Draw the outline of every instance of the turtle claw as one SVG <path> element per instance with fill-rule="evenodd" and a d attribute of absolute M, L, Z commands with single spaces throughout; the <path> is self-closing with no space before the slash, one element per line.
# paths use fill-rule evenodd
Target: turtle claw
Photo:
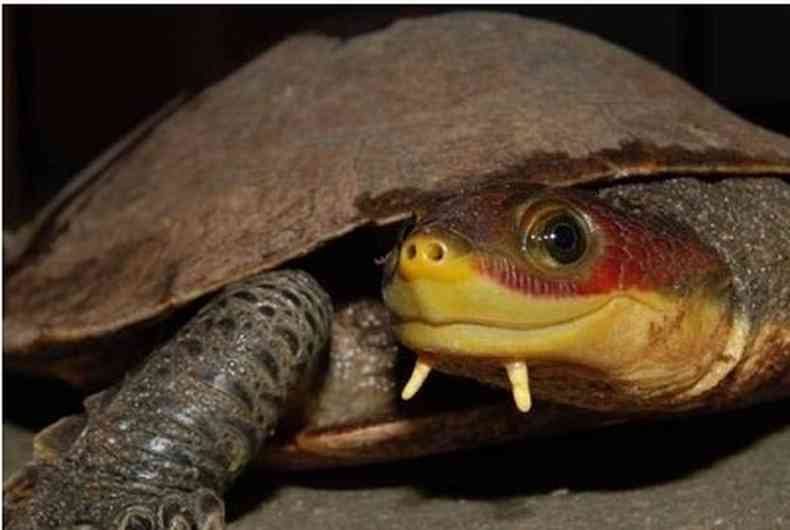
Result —
<path fill-rule="evenodd" d="M 208 489 L 202 489 L 186 495 L 173 495 L 166 497 L 157 511 L 157 530 L 224 530 L 225 524 L 224 504 L 221 499 Z"/>
<path fill-rule="evenodd" d="M 214 490 L 203 488 L 191 491 L 163 490 L 146 494 L 128 494 L 117 490 L 114 484 L 105 484 L 95 488 L 83 488 L 82 484 L 96 484 L 90 477 L 58 473 L 59 469 L 49 469 L 36 479 L 38 486 L 32 496 L 20 503 L 3 502 L 4 530 L 226 530 L 224 502 Z"/>
<path fill-rule="evenodd" d="M 225 530 L 225 524 L 224 503 L 213 491 L 206 489 L 202 489 L 195 492 L 172 494 L 164 498 L 158 506 L 131 506 L 123 510 L 118 516 L 113 526 L 114 530 Z"/>
<path fill-rule="evenodd" d="M 153 530 L 157 525 L 155 512 L 147 507 L 143 506 L 132 506 L 123 510 L 121 514 L 117 517 L 114 527 L 118 530 Z"/>

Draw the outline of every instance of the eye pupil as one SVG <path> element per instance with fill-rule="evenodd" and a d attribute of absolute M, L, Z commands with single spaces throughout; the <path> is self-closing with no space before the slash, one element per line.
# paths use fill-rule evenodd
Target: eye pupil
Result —
<path fill-rule="evenodd" d="M 522 250 L 529 258 L 532 263 L 545 270 L 554 270 L 580 262 L 586 256 L 591 243 L 594 243 L 594 233 L 586 221 L 585 217 L 578 213 L 570 206 L 562 204 L 552 204 L 545 205 L 539 204 L 532 207 L 538 210 L 527 210 L 522 216 L 520 223 L 526 229 L 522 233 Z"/>
<path fill-rule="evenodd" d="M 565 224 L 560 224 L 555 226 L 549 237 L 550 237 L 554 246 L 561 250 L 566 251 L 572 250 L 578 244 L 578 237 L 577 233 L 572 226 Z"/>
<path fill-rule="evenodd" d="M 585 252 L 586 248 L 585 235 L 578 221 L 573 217 L 566 214 L 562 214 L 550 220 L 545 224 L 540 237 L 543 241 L 546 250 L 552 258 L 559 263 L 564 265 L 571 264 L 579 260 Z"/>

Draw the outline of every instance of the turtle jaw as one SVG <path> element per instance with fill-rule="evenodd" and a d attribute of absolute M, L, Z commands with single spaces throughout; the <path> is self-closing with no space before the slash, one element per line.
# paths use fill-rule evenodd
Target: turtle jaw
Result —
<path fill-rule="evenodd" d="M 412 398 L 433 368 L 512 388 L 516 407 L 525 412 L 530 409 L 533 391 L 541 398 L 579 406 L 601 409 L 654 406 L 660 406 L 691 389 L 708 369 L 717 353 L 724 350 L 731 326 L 731 312 L 725 296 L 720 296 L 710 283 L 701 282 L 698 288 L 681 293 L 635 287 L 595 293 L 559 296 L 555 293 L 541 295 L 517 289 L 487 273 L 494 258 L 457 236 L 437 230 L 416 231 L 391 258 L 399 260 L 384 285 L 383 298 L 395 317 L 394 331 L 400 342 L 417 353 L 418 359 L 412 378 L 403 390 L 404 399 Z M 585 387 L 607 387 L 607 395 L 579 390 Z"/>
<path fill-rule="evenodd" d="M 531 396 L 529 370 L 540 370 L 545 366 L 567 367 L 574 371 L 581 367 L 599 378 L 608 379 L 629 372 L 637 353 L 647 349 L 657 326 L 661 326 L 669 314 L 676 314 L 679 309 L 673 301 L 658 295 L 639 293 L 559 299 L 532 297 L 501 286 L 472 271 L 470 259 L 469 275 L 458 282 L 445 282 L 423 279 L 405 280 L 398 275 L 384 288 L 384 300 L 396 317 L 394 331 L 400 342 L 418 354 L 418 361 L 412 378 L 404 389 L 403 396 L 407 400 L 417 393 L 432 368 L 510 386 L 517 407 L 526 413 L 531 407 Z M 548 395 L 542 397 L 581 404 L 563 396 Z M 502 377 L 492 379 L 481 374 L 498 370 Z M 668 377 L 659 370 L 653 376 Z"/>

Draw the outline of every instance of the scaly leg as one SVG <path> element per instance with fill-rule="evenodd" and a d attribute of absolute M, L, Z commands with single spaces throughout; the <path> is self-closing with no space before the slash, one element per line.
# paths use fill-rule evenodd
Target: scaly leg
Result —
<path fill-rule="evenodd" d="M 70 529 L 143 530 L 220 529 L 225 527 L 222 495 L 274 431 L 283 412 L 296 400 L 329 337 L 333 310 L 328 296 L 308 274 L 286 271 L 263 274 L 226 289 L 191 320 L 171 341 L 153 353 L 138 372 L 128 378 L 115 393 L 105 393 L 102 402 L 90 407 L 87 426 L 63 458 L 53 464 L 33 463 L 36 486 L 29 500 L 5 514 L 9 530 Z"/>

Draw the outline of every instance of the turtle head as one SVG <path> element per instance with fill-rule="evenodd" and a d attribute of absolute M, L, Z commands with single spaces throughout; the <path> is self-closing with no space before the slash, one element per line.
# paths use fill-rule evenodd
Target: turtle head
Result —
<path fill-rule="evenodd" d="M 725 351 L 733 327 L 730 271 L 714 250 L 703 244 L 690 226 L 621 202 L 607 202 L 590 193 L 570 188 L 548 188 L 521 182 L 479 188 L 434 204 L 419 214 L 412 230 L 405 235 L 389 258 L 382 297 L 395 316 L 395 333 L 403 344 L 418 353 L 417 366 L 402 395 L 407 399 L 417 391 L 432 367 L 512 388 L 517 407 L 525 411 L 531 407 L 531 389 L 540 398 L 598 409 L 663 408 L 699 391 Z"/>

